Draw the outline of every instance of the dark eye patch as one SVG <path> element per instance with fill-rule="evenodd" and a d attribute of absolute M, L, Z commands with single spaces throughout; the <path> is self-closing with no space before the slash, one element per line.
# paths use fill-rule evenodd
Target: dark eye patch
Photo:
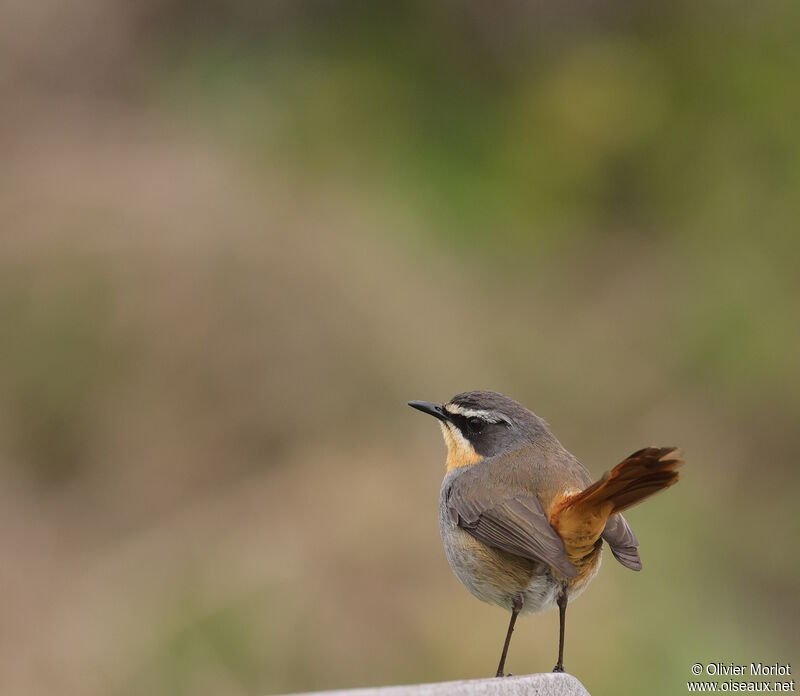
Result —
<path fill-rule="evenodd" d="M 464 416 L 460 414 L 452 414 L 451 417 L 452 422 L 457 426 L 462 433 L 468 436 L 473 435 L 478 435 L 489 425 L 487 421 L 479 417 L 473 416 Z"/>
<path fill-rule="evenodd" d="M 475 432 L 479 432 L 483 428 L 486 423 L 483 419 L 474 416 L 466 419 L 467 426 L 471 431 Z"/>

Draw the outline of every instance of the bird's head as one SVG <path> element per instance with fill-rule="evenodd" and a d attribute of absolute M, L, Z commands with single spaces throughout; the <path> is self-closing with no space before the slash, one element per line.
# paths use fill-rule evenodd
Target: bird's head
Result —
<path fill-rule="evenodd" d="M 544 421 L 516 401 L 499 393 L 490 391 L 471 391 L 458 394 L 444 404 L 410 400 L 409 406 L 438 418 L 447 448 L 447 470 L 476 463 L 487 457 L 518 448 L 534 441 L 540 435 L 548 431 Z"/>

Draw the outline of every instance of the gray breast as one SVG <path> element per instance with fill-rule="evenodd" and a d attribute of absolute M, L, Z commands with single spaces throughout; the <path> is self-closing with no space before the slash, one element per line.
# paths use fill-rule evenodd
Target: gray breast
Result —
<path fill-rule="evenodd" d="M 452 479 L 462 473 L 456 468 L 445 476 L 440 492 L 439 509 L 439 519 L 440 531 L 447 559 L 457 578 L 472 594 L 483 601 L 500 606 L 510 611 L 515 596 L 523 596 L 523 612 L 541 611 L 554 605 L 559 587 L 546 565 L 488 546 L 458 526 L 448 510 L 447 495 Z"/>

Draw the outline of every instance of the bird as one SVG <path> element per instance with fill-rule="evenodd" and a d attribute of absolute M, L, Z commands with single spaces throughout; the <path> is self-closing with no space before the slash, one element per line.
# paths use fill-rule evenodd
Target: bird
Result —
<path fill-rule="evenodd" d="M 578 459 L 563 447 L 544 420 L 513 399 L 495 391 L 469 391 L 458 394 L 443 404 L 411 400 L 408 405 L 437 419 L 447 447 L 445 473 L 439 495 L 439 526 L 447 560 L 458 579 L 476 598 L 512 612 L 495 676 L 503 676 L 511 638 L 518 615 L 559 608 L 558 658 L 553 672 L 563 672 L 566 606 L 583 592 L 599 570 L 603 541 L 623 566 L 638 572 L 642 567 L 636 535 L 621 512 L 677 482 L 683 459 L 677 447 L 647 447 L 636 451 L 596 481 Z"/>

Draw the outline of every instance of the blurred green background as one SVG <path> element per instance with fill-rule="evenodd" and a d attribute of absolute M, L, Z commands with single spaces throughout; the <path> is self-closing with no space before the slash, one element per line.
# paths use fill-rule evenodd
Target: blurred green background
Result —
<path fill-rule="evenodd" d="M 490 676 L 496 664 L 508 616 L 473 599 L 449 571 L 438 534 L 437 502 L 445 452 L 436 426 L 405 406 L 407 399 L 445 400 L 458 391 L 487 387 L 511 394 L 547 419 L 562 442 L 598 475 L 644 444 L 681 445 L 688 459 L 680 485 L 629 514 L 641 542 L 644 572 L 628 572 L 607 555 L 604 570 L 570 611 L 565 662 L 593 694 L 683 694 L 692 662 L 791 662 L 798 654 L 799 587 L 797 425 L 800 420 L 800 41 L 800 4 L 787 1 L 638 3 L 629 1 L 378 3 L 313 0 L 148 0 L 141 2 L 7 0 L 0 30 L 0 529 L 4 561 L 0 570 L 0 692 L 20 694 L 251 694 Z M 507 663 L 514 674 L 551 670 L 557 648 L 557 615 L 553 612 L 520 621 Z"/>

